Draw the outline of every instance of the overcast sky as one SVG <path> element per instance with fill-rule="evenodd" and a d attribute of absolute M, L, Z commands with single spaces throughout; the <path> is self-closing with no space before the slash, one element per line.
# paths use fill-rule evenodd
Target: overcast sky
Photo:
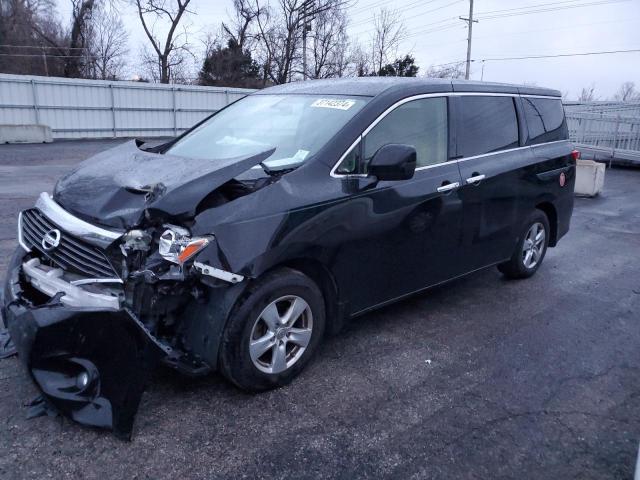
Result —
<path fill-rule="evenodd" d="M 640 0 L 570 0 L 553 2 L 549 0 L 474 0 L 474 14 L 480 21 L 473 26 L 472 79 L 480 80 L 482 75 L 482 59 L 536 55 L 550 55 L 619 50 L 640 49 Z M 423 75 L 429 66 L 466 59 L 466 26 L 459 16 L 468 16 L 469 0 L 358 0 L 349 10 L 350 25 L 348 30 L 350 37 L 366 44 L 370 37 L 373 13 L 383 6 L 397 9 L 404 18 L 406 39 L 398 53 L 413 53 Z M 611 97 L 623 81 L 634 81 L 640 90 L 640 52 L 602 55 L 502 61 L 487 60 L 484 64 L 483 80 L 517 83 L 531 83 L 554 88 L 569 93 L 569 98 L 574 98 L 583 87 L 594 85 L 597 96 L 603 99 Z M 196 14 L 190 16 L 192 44 L 199 46 L 206 33 L 218 31 L 220 22 L 227 19 L 233 0 L 192 0 L 191 8 Z M 148 42 L 132 7 L 124 7 L 121 12 L 129 33 L 130 63 L 135 64 L 142 44 Z M 58 0 L 60 14 L 69 17 L 69 0 Z M 141 73 L 132 68 L 130 75 Z M 539 13 L 521 14 L 534 10 Z"/>

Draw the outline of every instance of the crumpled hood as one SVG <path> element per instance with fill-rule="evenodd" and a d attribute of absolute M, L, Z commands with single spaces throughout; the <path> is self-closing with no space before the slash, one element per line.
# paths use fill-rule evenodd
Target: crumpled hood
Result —
<path fill-rule="evenodd" d="M 189 158 L 141 151 L 134 140 L 98 154 L 83 162 L 79 166 L 59 180 L 54 189 L 54 199 L 65 209 L 89 221 L 122 229 L 138 226 L 144 218 L 145 210 L 152 214 L 159 213 L 169 217 L 192 217 L 199 202 L 214 190 L 241 173 L 265 160 L 274 150 L 266 151 L 253 156 L 219 160 Z"/>

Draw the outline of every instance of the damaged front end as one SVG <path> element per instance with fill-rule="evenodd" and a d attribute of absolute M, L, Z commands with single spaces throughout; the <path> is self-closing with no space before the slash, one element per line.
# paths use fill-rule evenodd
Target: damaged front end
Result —
<path fill-rule="evenodd" d="M 34 207 L 19 214 L 19 247 L 9 267 L 2 305 L 2 315 L 23 364 L 42 394 L 47 406 L 82 424 L 109 429 L 122 438 L 130 438 L 137 409 L 152 367 L 160 362 L 189 375 L 202 375 L 215 368 L 215 348 L 211 348 L 205 330 L 211 332 L 211 324 L 222 324 L 223 312 L 212 318 L 216 311 L 210 303 L 225 304 L 214 292 L 224 291 L 224 295 L 245 278 L 210 264 L 210 253 L 197 262 L 196 257 L 216 240 L 212 236 L 192 237 L 184 227 L 152 223 L 127 231 L 103 229 L 71 215 L 44 192 Z"/>

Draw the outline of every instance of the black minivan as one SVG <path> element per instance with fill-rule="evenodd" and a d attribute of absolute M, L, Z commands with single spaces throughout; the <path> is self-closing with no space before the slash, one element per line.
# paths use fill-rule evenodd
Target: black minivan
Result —
<path fill-rule="evenodd" d="M 493 264 L 508 278 L 528 278 L 539 268 L 547 250 L 569 230 L 577 154 L 570 143 L 559 91 L 541 88 L 450 80 L 366 78 L 293 83 L 256 92 L 212 115 L 178 138 L 153 149 L 132 140 L 87 160 L 57 182 L 52 196 L 43 192 L 34 207 L 19 214 L 19 245 L 8 270 L 2 312 L 20 357 L 43 394 L 44 404 L 82 423 L 108 428 L 127 438 L 151 367 L 159 362 L 193 376 L 217 370 L 242 389 L 257 391 L 284 385 L 297 375 L 313 356 L 325 332 L 336 332 L 346 319 Z"/>

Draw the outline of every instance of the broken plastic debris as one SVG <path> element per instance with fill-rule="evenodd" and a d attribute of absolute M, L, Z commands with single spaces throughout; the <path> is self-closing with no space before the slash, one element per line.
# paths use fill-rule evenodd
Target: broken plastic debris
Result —
<path fill-rule="evenodd" d="M 41 394 L 25 406 L 29 407 L 26 418 L 29 419 L 37 418 L 43 416 L 48 416 L 53 417 L 58 416 L 58 412 L 47 403 L 44 397 Z"/>
<path fill-rule="evenodd" d="M 9 333 L 5 328 L 0 331 L 0 359 L 7 358 L 17 354 L 16 348 L 10 337 Z"/>

